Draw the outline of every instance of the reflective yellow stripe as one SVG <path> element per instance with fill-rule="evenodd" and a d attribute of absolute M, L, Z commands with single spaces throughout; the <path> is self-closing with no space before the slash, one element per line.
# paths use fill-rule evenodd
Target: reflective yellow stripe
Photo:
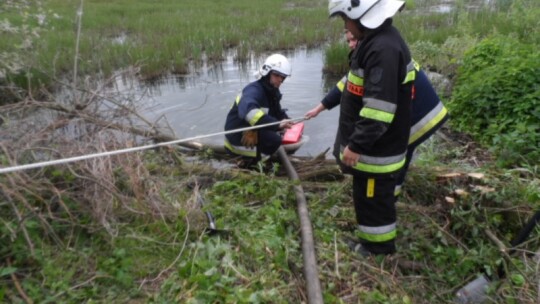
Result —
<path fill-rule="evenodd" d="M 414 70 L 409 72 L 408 72 L 404 81 L 403 80 L 403 84 L 405 84 L 409 82 L 413 82 L 415 80 L 416 76 L 416 71 Z"/>
<path fill-rule="evenodd" d="M 395 196 L 399 196 L 401 194 L 402 186 L 400 185 L 396 185 L 395 187 L 394 194 Z"/>
<path fill-rule="evenodd" d="M 226 138 L 224 144 L 226 148 L 230 151 L 235 154 L 244 156 L 256 158 L 256 149 L 252 149 L 242 148 L 232 145 Z"/>
<path fill-rule="evenodd" d="M 363 239 L 372 242 L 384 242 L 389 241 L 395 239 L 397 235 L 397 231 L 393 229 L 393 231 L 387 233 L 381 234 L 371 234 L 360 231 L 358 232 L 358 236 Z"/>
<path fill-rule="evenodd" d="M 363 86 L 364 80 L 364 79 L 354 74 L 350 71 L 349 72 L 347 78 L 348 81 L 356 85 Z"/>
<path fill-rule="evenodd" d="M 391 123 L 394 118 L 394 114 L 374 109 L 363 107 L 359 114 L 362 117 L 368 118 L 380 121 L 387 123 Z"/>
<path fill-rule="evenodd" d="M 374 165 L 362 163 L 358 163 L 352 168 L 361 171 L 373 173 L 388 173 L 396 171 L 403 167 L 404 163 L 405 163 L 405 159 L 403 159 L 403 160 L 397 163 L 389 165 Z"/>
<path fill-rule="evenodd" d="M 402 168 L 405 162 L 405 158 L 403 155 L 399 161 L 394 163 L 388 164 L 371 164 L 360 162 L 358 162 L 352 167 L 353 169 L 365 172 L 382 174 L 394 172 Z M 343 154 L 341 151 L 340 156 L 340 160 L 343 160 Z"/>
<path fill-rule="evenodd" d="M 231 109 L 233 108 L 236 103 L 236 105 L 237 107 L 239 103 L 241 98 L 241 94 L 240 94 L 236 97 L 235 102 L 235 104 L 234 102 L 232 106 L 231 104 Z"/>
<path fill-rule="evenodd" d="M 344 92 L 343 91 L 345 87 L 345 83 L 341 82 L 340 80 L 336 85 L 336 86 L 340 92 Z"/>
<path fill-rule="evenodd" d="M 413 143 L 429 131 L 435 126 L 445 117 L 447 113 L 447 109 L 443 106 L 443 107 L 439 113 L 431 120 L 425 125 L 413 134 L 411 134 L 409 140 L 409 144 Z"/>
<path fill-rule="evenodd" d="M 365 240 L 373 242 L 385 242 L 396 238 L 397 234 L 396 224 L 395 222 L 389 225 L 381 226 L 369 226 L 359 225 L 357 233 L 359 237 Z"/>
<path fill-rule="evenodd" d="M 266 115 L 265 114 L 262 110 L 258 110 L 249 121 L 249 124 L 252 126 L 254 126 L 262 116 Z"/>
<path fill-rule="evenodd" d="M 413 59 L 412 61 L 415 69 L 416 71 L 420 71 L 420 67 L 419 63 L 418 63 Z"/>
<path fill-rule="evenodd" d="M 366 197 L 370 198 L 374 197 L 375 187 L 375 182 L 374 178 L 369 178 L 367 181 L 367 186 Z"/>
<path fill-rule="evenodd" d="M 409 82 L 413 82 L 415 80 L 416 76 L 416 68 L 417 64 L 419 68 L 419 66 L 413 59 L 407 66 L 407 74 L 402 84 L 405 84 Z"/>

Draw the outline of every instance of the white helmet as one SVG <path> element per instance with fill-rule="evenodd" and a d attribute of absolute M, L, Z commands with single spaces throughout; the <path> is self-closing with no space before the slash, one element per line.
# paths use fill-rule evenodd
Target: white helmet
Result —
<path fill-rule="evenodd" d="M 405 3 L 404 1 L 394 0 L 329 0 L 328 11 L 329 9 L 329 17 L 332 17 L 338 14 L 344 15 L 350 19 L 355 20 L 359 20 L 361 24 L 367 28 L 372 29 L 379 27 L 386 19 L 393 17 L 400 8 L 402 8 Z"/>
<path fill-rule="evenodd" d="M 259 70 L 259 74 L 263 77 L 267 75 L 271 70 L 285 77 L 291 76 L 292 69 L 291 65 L 287 58 L 280 54 L 271 54 L 265 61 L 263 65 Z"/>

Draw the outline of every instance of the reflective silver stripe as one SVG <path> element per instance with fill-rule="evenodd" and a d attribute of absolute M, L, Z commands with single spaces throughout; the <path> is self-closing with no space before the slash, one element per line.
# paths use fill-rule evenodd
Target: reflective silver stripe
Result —
<path fill-rule="evenodd" d="M 437 115 L 442 109 L 444 107 L 441 101 L 440 100 L 434 109 L 433 109 L 425 116 L 413 126 L 411 127 L 410 136 L 412 136 L 417 132 L 424 126 L 428 124 L 433 118 L 437 116 Z"/>
<path fill-rule="evenodd" d="M 360 154 L 358 162 L 375 165 L 385 165 L 394 164 L 399 162 L 405 158 L 406 152 L 403 153 L 398 155 L 384 157 L 380 157 L 370 156 L 364 154 Z M 343 153 L 345 146 L 341 145 L 340 148 L 341 152 Z"/>
<path fill-rule="evenodd" d="M 393 156 L 385 157 L 376 157 L 360 154 L 359 161 L 360 162 L 368 164 L 379 165 L 385 165 L 394 164 L 399 162 L 404 159 L 406 153 L 401 154 Z"/>
<path fill-rule="evenodd" d="M 353 70 L 352 68 L 350 71 L 351 72 L 356 76 L 361 77 L 359 78 L 364 78 L 364 69 L 360 68 L 356 69 Z"/>
<path fill-rule="evenodd" d="M 445 118 L 447 114 L 447 110 L 440 100 L 436 107 L 431 111 L 423 118 L 411 128 L 410 136 L 409 140 L 409 144 L 414 142 L 428 132 L 438 124 Z"/>
<path fill-rule="evenodd" d="M 255 108 L 250 111 L 247 115 L 248 117 L 252 112 L 256 112 L 260 110 L 261 111 L 265 114 L 268 114 L 269 110 L 269 108 L 259 107 L 261 108 Z"/>
<path fill-rule="evenodd" d="M 412 58 L 412 62 L 416 71 L 420 71 L 420 67 L 421 68 L 419 63 L 418 63 L 413 59 Z"/>
<path fill-rule="evenodd" d="M 254 148 L 250 148 L 243 146 L 238 146 L 231 144 L 226 138 L 224 144 L 226 148 L 230 151 L 235 154 L 244 156 L 248 157 L 252 157 L 255 158 L 256 156 L 256 149 Z M 262 160 L 265 160 L 269 158 L 269 155 L 263 154 L 261 152 L 261 156 Z"/>
<path fill-rule="evenodd" d="M 343 92 L 345 86 L 347 81 L 347 76 L 344 76 L 336 85 L 336 86 L 340 92 Z"/>
<path fill-rule="evenodd" d="M 414 61 L 411 61 L 407 66 L 407 71 L 403 84 L 411 82 L 415 80 L 416 76 L 416 72 L 415 65 Z"/>
<path fill-rule="evenodd" d="M 365 233 L 375 235 L 381 234 L 385 234 L 396 230 L 396 223 L 391 223 L 393 224 L 383 226 L 379 226 L 373 227 L 375 226 L 370 226 L 358 225 L 359 230 Z"/>
<path fill-rule="evenodd" d="M 363 69 L 358 69 L 356 70 L 350 70 L 348 74 L 347 75 L 347 81 L 351 83 L 359 86 L 363 86 L 364 82 L 364 80 L 363 73 L 364 75 Z"/>
<path fill-rule="evenodd" d="M 365 97 L 363 100 L 364 106 L 370 108 L 380 110 L 389 113 L 395 113 L 397 106 L 396 104 L 392 103 L 382 100 L 373 98 L 369 98 Z"/>
<path fill-rule="evenodd" d="M 401 194 L 402 190 L 402 185 L 396 185 L 394 190 L 394 194 L 395 196 L 399 196 Z"/>
<path fill-rule="evenodd" d="M 415 63 L 413 59 L 412 61 L 408 63 L 407 68 L 407 72 L 409 72 L 417 69 L 415 69 Z"/>

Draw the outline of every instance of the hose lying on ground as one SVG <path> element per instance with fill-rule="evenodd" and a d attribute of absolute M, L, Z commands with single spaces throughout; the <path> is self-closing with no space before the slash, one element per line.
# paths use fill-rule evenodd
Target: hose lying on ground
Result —
<path fill-rule="evenodd" d="M 306 286 L 308 298 L 308 303 L 312 304 L 317 303 L 323 303 L 322 292 L 318 274 L 318 269 L 313 237 L 313 232 L 306 201 L 302 186 L 295 184 L 299 179 L 297 174 L 288 157 L 283 147 L 280 147 L 277 152 L 282 164 L 283 164 L 290 179 L 295 183 L 294 187 L 297 203 L 297 210 L 300 221 L 303 259 L 304 263 L 304 275 L 306 282 Z"/>

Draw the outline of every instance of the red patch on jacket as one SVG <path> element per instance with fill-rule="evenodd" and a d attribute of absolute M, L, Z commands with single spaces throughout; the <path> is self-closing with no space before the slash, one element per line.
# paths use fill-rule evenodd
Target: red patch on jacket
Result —
<path fill-rule="evenodd" d="M 350 82 L 347 82 L 347 90 L 353 94 L 359 96 L 363 96 L 364 94 L 364 87 L 362 86 L 356 85 Z"/>

